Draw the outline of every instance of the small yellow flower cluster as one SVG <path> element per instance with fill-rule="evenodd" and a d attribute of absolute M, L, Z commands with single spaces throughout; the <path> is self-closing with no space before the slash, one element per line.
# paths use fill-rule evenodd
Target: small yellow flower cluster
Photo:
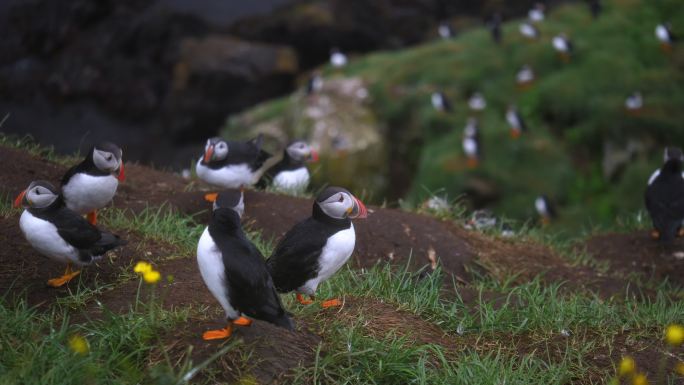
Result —
<path fill-rule="evenodd" d="M 637 373 L 636 369 L 637 369 L 635 360 L 629 356 L 624 356 L 621 361 L 618 369 L 618 373 L 619 377 L 623 377 L 631 380 L 631 385 L 648 385 L 649 383 L 647 378 L 645 374 L 641 373 Z"/>
<path fill-rule="evenodd" d="M 667 327 L 665 331 L 665 340 L 670 346 L 674 347 L 678 347 L 684 343 L 684 326 L 676 324 L 672 324 Z"/>
<path fill-rule="evenodd" d="M 68 342 L 69 348 L 73 351 L 78 354 L 84 355 L 89 352 L 89 346 L 87 340 L 83 337 L 79 335 L 74 335 L 69 338 Z"/>
<path fill-rule="evenodd" d="M 134 272 L 142 276 L 144 281 L 149 284 L 155 284 L 161 279 L 161 275 L 159 271 L 154 270 L 151 264 L 143 261 L 141 261 L 136 264 L 134 268 Z"/>

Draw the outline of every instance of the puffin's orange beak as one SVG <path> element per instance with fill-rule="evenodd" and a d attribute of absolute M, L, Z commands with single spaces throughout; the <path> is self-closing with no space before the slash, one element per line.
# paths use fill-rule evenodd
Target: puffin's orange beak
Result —
<path fill-rule="evenodd" d="M 313 150 L 311 150 L 311 152 L 310 156 L 309 161 L 313 163 L 318 162 L 319 158 L 319 155 L 317 151 Z"/>
<path fill-rule="evenodd" d="M 212 145 L 210 146 L 209 146 L 205 152 L 203 159 L 203 163 L 208 164 L 211 160 L 214 150 L 214 146 Z"/>
<path fill-rule="evenodd" d="M 24 190 L 15 198 L 13 206 L 16 208 L 22 206 L 22 202 L 26 194 L 26 190 Z"/>
<path fill-rule="evenodd" d="M 356 218 L 360 219 L 367 218 L 367 214 L 368 214 L 367 210 L 365 206 L 360 200 L 355 197 L 353 197 L 355 203 L 354 206 L 350 215 L 351 218 Z"/>
<path fill-rule="evenodd" d="M 125 180 L 124 164 L 123 161 L 120 164 L 119 173 L 117 179 L 122 182 Z"/>

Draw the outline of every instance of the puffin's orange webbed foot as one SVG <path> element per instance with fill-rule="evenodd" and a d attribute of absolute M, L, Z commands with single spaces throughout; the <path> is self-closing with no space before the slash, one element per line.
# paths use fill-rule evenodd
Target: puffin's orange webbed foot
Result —
<path fill-rule="evenodd" d="M 209 202 L 213 202 L 212 203 L 216 201 L 218 194 L 219 193 L 209 193 L 204 195 L 204 199 Z"/>
<path fill-rule="evenodd" d="M 88 213 L 87 214 L 87 219 L 90 224 L 95 225 L 97 224 L 97 212 L 98 211 L 94 210 Z"/>
<path fill-rule="evenodd" d="M 323 302 L 321 305 L 323 308 L 338 307 L 342 305 L 342 301 L 341 301 L 338 299 L 331 299 Z"/>
<path fill-rule="evenodd" d="M 300 304 L 305 305 L 309 305 L 313 303 L 313 296 L 310 296 L 311 299 L 308 300 L 304 299 L 303 295 L 298 293 L 297 292 L 296 297 L 297 300 Z"/>
<path fill-rule="evenodd" d="M 242 316 L 232 321 L 233 325 L 248 327 L 251 326 L 252 322 L 252 320 L 248 318 Z"/>
<path fill-rule="evenodd" d="M 232 324 L 229 324 L 226 328 L 214 330 L 205 331 L 202 336 L 203 340 L 209 341 L 210 340 L 225 339 L 229 338 L 232 334 Z"/>
<path fill-rule="evenodd" d="M 72 271 L 70 266 L 68 266 L 63 276 L 56 278 L 48 280 L 47 283 L 50 286 L 54 288 L 60 287 L 64 285 L 80 274 L 80 271 Z"/>

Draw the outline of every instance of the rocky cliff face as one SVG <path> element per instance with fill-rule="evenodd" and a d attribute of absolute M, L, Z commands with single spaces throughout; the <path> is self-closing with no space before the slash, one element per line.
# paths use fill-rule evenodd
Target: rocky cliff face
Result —
<path fill-rule="evenodd" d="M 100 0 L 15 0 L 4 3 L 0 11 L 0 115 L 11 114 L 1 130 L 13 133 L 31 133 L 42 143 L 55 145 L 59 151 L 77 151 L 79 144 L 107 138 L 120 142 L 127 150 L 128 158 L 165 165 L 185 165 L 194 150 L 192 144 L 202 142 L 207 136 L 214 135 L 227 116 L 260 102 L 292 91 L 301 73 L 327 60 L 330 48 L 337 46 L 350 53 L 402 47 L 434 37 L 437 21 L 465 15 L 478 19 L 501 6 L 497 1 L 469 1 L 456 3 L 439 0 L 407 1 L 403 0 L 361 1 L 326 0 L 322 1 L 295 1 L 273 0 L 244 5 L 211 1 L 185 2 L 174 0 Z M 508 14 L 523 12 L 533 0 L 505 6 Z"/>

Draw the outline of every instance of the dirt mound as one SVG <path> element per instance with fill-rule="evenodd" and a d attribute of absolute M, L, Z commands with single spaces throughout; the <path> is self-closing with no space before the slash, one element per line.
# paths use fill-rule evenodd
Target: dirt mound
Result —
<path fill-rule="evenodd" d="M 646 279 L 651 279 L 658 283 L 666 279 L 679 286 L 684 286 L 684 239 L 680 238 L 669 244 L 665 244 L 651 239 L 649 234 L 646 230 L 632 233 L 622 234 L 615 233 L 598 235 L 591 238 L 585 243 L 586 252 L 595 259 L 609 262 L 612 270 L 626 274 L 635 273 Z"/>

